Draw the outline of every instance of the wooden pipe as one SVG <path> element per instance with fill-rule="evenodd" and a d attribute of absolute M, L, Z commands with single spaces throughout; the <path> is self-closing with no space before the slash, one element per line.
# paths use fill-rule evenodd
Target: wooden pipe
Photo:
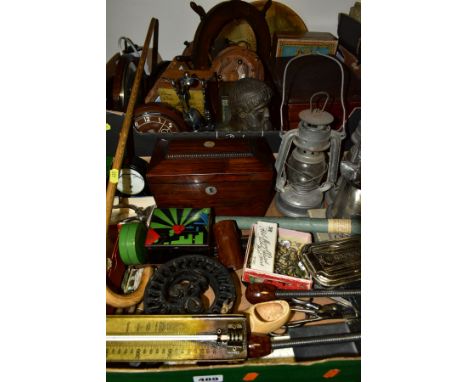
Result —
<path fill-rule="evenodd" d="M 133 117 L 133 113 L 137 98 L 139 89 L 143 74 L 144 66 L 148 53 L 151 37 L 156 25 L 156 19 L 152 18 L 148 29 L 141 56 L 139 60 L 135 78 L 133 83 L 130 97 L 122 127 L 120 133 L 116 151 L 113 161 L 113 170 L 119 172 L 124 158 L 125 150 Z M 136 291 L 128 295 L 121 295 L 114 292 L 106 285 L 106 304 L 115 307 L 129 307 L 139 303 L 143 298 L 145 288 L 153 272 L 152 267 L 146 267 L 143 273 L 140 284 Z M 107 237 L 117 183 L 109 181 L 106 194 L 106 237 Z"/>

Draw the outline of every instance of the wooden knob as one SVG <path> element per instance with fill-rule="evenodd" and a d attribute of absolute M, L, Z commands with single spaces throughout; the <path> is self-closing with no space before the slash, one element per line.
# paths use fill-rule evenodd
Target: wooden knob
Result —
<path fill-rule="evenodd" d="M 248 301 L 253 304 L 269 301 L 277 299 L 275 293 L 277 288 L 270 284 L 261 284 L 257 283 L 255 284 L 249 284 L 246 289 L 245 296 Z"/>
<path fill-rule="evenodd" d="M 249 358 L 257 358 L 265 356 L 271 353 L 272 349 L 271 348 L 271 341 L 268 335 L 254 334 L 249 336 L 248 346 L 248 350 L 247 350 Z"/>

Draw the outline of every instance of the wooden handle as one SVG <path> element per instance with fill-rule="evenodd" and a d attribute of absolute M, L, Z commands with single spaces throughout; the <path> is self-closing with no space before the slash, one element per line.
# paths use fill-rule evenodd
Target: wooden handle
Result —
<path fill-rule="evenodd" d="M 248 301 L 253 304 L 265 302 L 277 299 L 276 298 L 276 292 L 277 288 L 274 285 L 268 284 L 253 283 L 255 284 L 249 284 L 246 289 L 245 296 Z"/>
<path fill-rule="evenodd" d="M 243 268 L 243 255 L 241 245 L 241 239 L 234 221 L 230 221 L 226 220 L 213 224 L 213 230 L 218 251 L 218 260 L 226 267 L 235 270 Z"/>
<path fill-rule="evenodd" d="M 250 334 L 248 342 L 248 358 L 257 358 L 265 356 L 272 352 L 271 340 L 269 336 L 264 334 Z"/>
<path fill-rule="evenodd" d="M 143 74 L 144 66 L 148 53 L 150 41 L 156 24 L 156 19 L 152 18 L 148 29 L 141 56 L 139 60 L 136 75 L 133 83 L 130 97 L 122 127 L 120 133 L 116 151 L 113 162 L 113 170 L 120 171 L 122 164 L 129 133 L 139 89 Z M 111 306 L 116 307 L 128 307 L 139 303 L 143 298 L 145 288 L 153 271 L 147 267 L 144 272 L 139 286 L 136 291 L 128 295 L 120 295 L 114 292 L 107 287 L 106 292 L 106 303 Z M 107 237 L 117 183 L 113 183 L 109 181 L 108 183 L 106 197 L 106 237 Z"/>

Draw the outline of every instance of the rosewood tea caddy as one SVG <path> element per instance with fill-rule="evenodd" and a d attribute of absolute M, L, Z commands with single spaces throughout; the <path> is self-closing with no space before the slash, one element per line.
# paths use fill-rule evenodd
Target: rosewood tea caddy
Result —
<path fill-rule="evenodd" d="M 270 148 L 263 137 L 252 138 L 216 139 L 181 139 L 169 140 L 159 139 L 156 143 L 147 175 L 147 182 L 159 208 L 176 207 L 187 207 L 198 208 L 209 207 L 213 208 L 216 215 L 263 216 L 267 210 L 274 194 L 273 187 L 275 176 L 274 164 L 275 160 Z"/>

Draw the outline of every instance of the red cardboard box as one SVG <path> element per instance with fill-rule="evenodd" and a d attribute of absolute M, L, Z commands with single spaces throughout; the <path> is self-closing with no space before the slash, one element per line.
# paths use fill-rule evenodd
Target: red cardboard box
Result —
<path fill-rule="evenodd" d="M 309 290 L 312 286 L 312 279 L 310 275 L 305 278 L 294 277 L 283 274 L 261 271 L 250 268 L 250 262 L 253 250 L 253 245 L 255 238 L 255 230 L 256 224 L 252 228 L 247 246 L 243 272 L 242 277 L 242 281 L 250 283 L 263 283 L 275 285 L 277 287 L 283 289 L 296 289 Z M 281 259 L 280 245 L 278 243 L 288 242 L 295 248 L 312 242 L 312 238 L 310 233 L 278 228 L 278 235 L 276 248 L 275 263 Z"/>

